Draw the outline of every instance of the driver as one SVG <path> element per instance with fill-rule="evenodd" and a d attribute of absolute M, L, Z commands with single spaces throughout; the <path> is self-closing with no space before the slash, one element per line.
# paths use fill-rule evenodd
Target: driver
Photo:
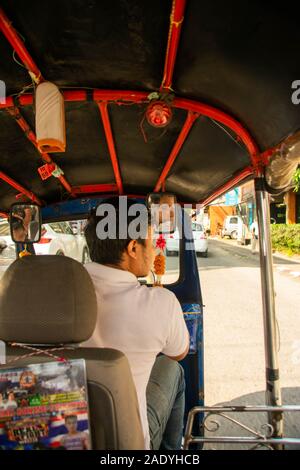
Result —
<path fill-rule="evenodd" d="M 12 225 L 13 237 L 14 241 L 19 242 L 25 242 L 28 232 L 28 228 L 31 216 L 30 213 L 30 209 L 28 210 L 29 209 L 18 208 L 13 211 L 12 214 L 11 227 Z M 29 214 L 28 216 L 28 212 L 29 210 Z"/>
<path fill-rule="evenodd" d="M 25 208 L 19 207 L 13 209 L 11 222 L 13 234 L 13 238 L 15 242 L 25 242 L 28 240 L 35 240 L 37 236 L 39 228 L 39 223 L 36 219 L 37 213 L 35 206 L 26 207 Z"/>
<path fill-rule="evenodd" d="M 96 327 L 93 336 L 84 346 L 113 348 L 122 351 L 128 358 L 136 388 L 138 399 L 146 449 L 181 449 L 183 428 L 185 385 L 183 369 L 177 362 L 185 357 L 189 349 L 189 336 L 180 304 L 174 294 L 167 289 L 155 287 L 151 288 L 139 284 L 138 277 L 146 277 L 151 270 L 155 254 L 152 238 L 152 230 L 147 219 L 146 232 L 135 239 L 119 237 L 116 229 L 113 236 L 102 239 L 97 237 L 97 227 L 103 223 L 104 217 L 98 216 L 93 212 L 88 221 L 85 232 L 92 262 L 85 265 L 92 278 L 96 290 L 98 305 L 98 314 Z M 112 205 L 116 213 L 115 224 L 119 229 L 119 198 L 115 197 L 102 202 Z M 127 216 L 127 228 L 134 218 Z M 128 201 L 128 212 L 134 202 Z M 158 357 L 159 352 L 164 354 Z"/>

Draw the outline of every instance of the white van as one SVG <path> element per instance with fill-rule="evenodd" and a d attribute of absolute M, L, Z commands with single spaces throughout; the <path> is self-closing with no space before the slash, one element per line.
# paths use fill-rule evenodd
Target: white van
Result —
<path fill-rule="evenodd" d="M 232 239 L 237 239 L 238 237 L 239 229 L 243 222 L 241 217 L 236 215 L 231 215 L 233 216 L 227 216 L 224 221 L 223 226 L 222 233 L 221 231 L 222 238 L 226 236 L 228 236 Z"/>
<path fill-rule="evenodd" d="M 227 216 L 224 221 L 222 232 L 222 238 L 228 236 L 232 239 L 237 240 L 238 243 L 242 245 L 246 245 L 250 243 L 251 239 L 251 234 L 249 229 L 243 221 L 242 217 L 237 215 Z"/>

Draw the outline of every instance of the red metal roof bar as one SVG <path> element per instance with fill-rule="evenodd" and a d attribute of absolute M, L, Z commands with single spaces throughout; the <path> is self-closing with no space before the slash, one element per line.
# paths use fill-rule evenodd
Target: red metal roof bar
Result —
<path fill-rule="evenodd" d="M 30 127 L 24 118 L 20 113 L 19 109 L 16 107 L 7 109 L 8 113 L 14 117 L 17 123 L 23 131 L 25 135 L 28 139 L 35 147 L 39 153 L 42 159 L 47 163 L 53 163 L 51 156 L 47 153 L 42 153 L 38 148 L 37 142 L 35 134 Z M 58 179 L 67 192 L 73 195 L 75 195 L 70 185 L 64 176 L 60 175 Z"/>
<path fill-rule="evenodd" d="M 38 204 L 38 205 L 42 205 L 42 203 L 38 197 L 32 192 L 28 190 L 11 178 L 1 171 L 0 172 L 0 178 L 20 193 L 21 193 L 27 197 L 32 201 Z"/>
<path fill-rule="evenodd" d="M 196 101 L 183 98 L 175 98 L 172 104 L 172 106 L 201 114 L 217 121 L 232 130 L 245 145 L 249 153 L 253 165 L 257 165 L 257 158 L 260 154 L 257 144 L 247 129 L 233 117 L 217 108 Z M 148 96 L 147 92 L 112 90 L 94 90 L 94 101 L 113 101 L 119 104 L 128 102 L 137 103 L 142 103 L 147 101 Z M 71 91 L 64 91 L 63 94 L 66 101 L 87 101 L 87 92 L 80 90 L 73 90 Z M 29 94 L 20 96 L 19 101 L 19 105 L 31 105 L 33 102 L 33 95 Z M 8 97 L 5 104 L 0 104 L 0 108 L 14 107 L 13 99 Z"/>
<path fill-rule="evenodd" d="M 240 139 L 244 144 L 248 150 L 253 165 L 256 165 L 257 161 L 257 157 L 259 156 L 260 152 L 256 143 L 253 138 L 245 127 L 234 118 L 228 114 L 214 107 L 195 101 L 182 98 L 178 98 L 173 101 L 173 105 L 178 108 L 185 109 L 196 112 L 219 122 L 235 132 L 235 133 Z"/>
<path fill-rule="evenodd" d="M 201 205 L 205 206 L 209 204 L 216 199 L 232 189 L 240 183 L 249 176 L 254 174 L 254 169 L 251 167 L 247 167 L 243 170 L 239 173 L 239 174 L 235 176 L 229 181 L 225 184 L 220 187 L 209 196 L 205 199 L 201 201 L 200 202 Z"/>
<path fill-rule="evenodd" d="M 102 90 L 96 89 L 93 93 L 93 100 L 97 102 L 103 101 L 106 102 L 114 102 L 118 104 L 127 103 L 139 103 L 148 102 L 148 92 L 133 91 L 123 90 Z M 69 91 L 65 90 L 61 90 L 64 97 L 65 101 L 76 102 L 83 102 L 87 101 L 87 92 L 83 90 L 75 90 Z M 22 95 L 18 97 L 17 101 L 19 105 L 24 106 L 32 105 L 34 100 L 32 93 L 28 93 Z M 0 109 L 3 108 L 13 107 L 15 105 L 12 97 L 8 96 L 5 103 L 0 103 Z"/>
<path fill-rule="evenodd" d="M 117 158 L 113 136 L 106 102 L 99 102 L 98 105 L 101 115 L 105 133 L 108 147 L 112 164 L 116 182 L 118 188 L 119 194 L 123 194 L 123 186 L 120 172 L 119 167 L 118 158 Z"/>
<path fill-rule="evenodd" d="M 43 78 L 41 73 L 39 69 L 33 60 L 26 48 L 23 41 L 17 32 L 13 27 L 10 21 L 5 14 L 2 8 L 0 8 L 0 29 L 3 33 L 8 41 L 16 52 L 28 71 L 34 74 L 36 83 L 39 83 Z"/>
<path fill-rule="evenodd" d="M 78 194 L 100 193 L 103 193 L 118 192 L 118 188 L 116 184 L 95 184 L 93 185 L 85 185 L 74 187 L 72 188 L 75 193 Z"/>
<path fill-rule="evenodd" d="M 161 188 L 167 177 L 187 137 L 196 119 L 198 118 L 199 114 L 189 111 L 185 122 L 174 146 L 167 161 L 159 178 L 154 189 L 154 192 L 158 192 Z"/>
<path fill-rule="evenodd" d="M 184 13 L 186 4 L 186 0 L 173 0 L 172 6 L 172 10 L 170 20 L 170 25 L 167 48 L 165 60 L 164 73 L 162 83 L 160 89 L 162 91 L 171 89 L 174 69 L 176 59 L 180 36 L 182 24 L 184 17 Z"/>

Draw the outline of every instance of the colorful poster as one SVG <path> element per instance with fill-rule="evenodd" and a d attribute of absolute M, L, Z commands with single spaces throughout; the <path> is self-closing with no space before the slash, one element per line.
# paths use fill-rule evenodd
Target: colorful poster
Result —
<path fill-rule="evenodd" d="M 88 411 L 87 385 L 85 363 L 83 359 L 61 362 L 52 362 L 21 367 L 0 369 L 0 450 L 89 450 L 91 446 Z"/>

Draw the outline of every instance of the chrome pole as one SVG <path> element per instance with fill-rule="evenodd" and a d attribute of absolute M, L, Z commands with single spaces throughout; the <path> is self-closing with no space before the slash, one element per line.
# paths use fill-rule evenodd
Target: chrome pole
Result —
<path fill-rule="evenodd" d="M 278 346 L 278 339 L 276 329 L 275 297 L 273 275 L 273 264 L 270 225 L 270 206 L 269 195 L 265 188 L 264 179 L 260 177 L 255 179 L 256 208 L 257 212 L 259 235 L 261 278 L 263 308 L 264 328 L 265 353 L 266 373 L 266 400 L 268 405 L 273 406 L 281 406 L 282 402 L 279 373 Z M 271 424 L 274 430 L 273 437 L 282 437 L 283 433 L 283 417 L 281 412 L 273 412 L 269 414 L 269 424 Z"/>

